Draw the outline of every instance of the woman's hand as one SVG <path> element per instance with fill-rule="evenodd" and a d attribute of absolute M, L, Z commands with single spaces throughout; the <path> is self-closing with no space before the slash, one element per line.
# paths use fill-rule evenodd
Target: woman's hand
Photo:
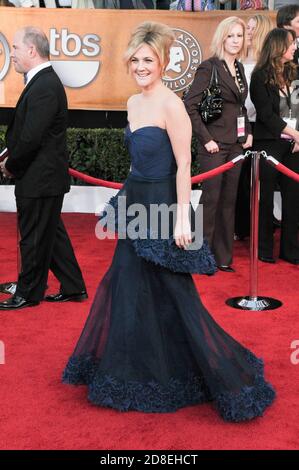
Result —
<path fill-rule="evenodd" d="M 299 131 L 288 126 L 286 126 L 282 131 L 283 134 L 287 134 L 289 136 L 294 140 L 296 144 L 299 144 Z"/>
<path fill-rule="evenodd" d="M 177 220 L 176 222 L 174 234 L 175 241 L 176 245 L 180 248 L 185 249 L 192 243 L 191 229 L 189 219 L 184 219 L 186 220 Z"/>
<path fill-rule="evenodd" d="M 253 141 L 253 136 L 252 134 L 248 134 L 246 141 L 244 144 L 242 144 L 243 149 L 247 149 L 252 147 Z"/>
<path fill-rule="evenodd" d="M 215 153 L 219 152 L 219 148 L 217 143 L 213 140 L 212 140 L 208 142 L 204 145 L 206 149 L 209 153 Z"/>
<path fill-rule="evenodd" d="M 293 147 L 292 152 L 293 153 L 299 152 L 299 143 L 297 142 L 296 141 Z"/>

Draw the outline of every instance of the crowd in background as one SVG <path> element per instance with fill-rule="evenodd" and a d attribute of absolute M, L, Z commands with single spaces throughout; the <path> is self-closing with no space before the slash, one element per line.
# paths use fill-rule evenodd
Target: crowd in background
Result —
<path fill-rule="evenodd" d="M 299 134 L 298 130 L 299 108 L 296 98 L 298 91 L 297 82 L 298 74 L 299 4 L 285 6 L 279 9 L 276 20 L 276 29 L 267 16 L 254 12 L 253 16 L 247 19 L 247 25 L 240 17 L 232 16 L 221 21 L 218 25 L 211 43 L 212 56 L 200 64 L 190 89 L 185 98 L 185 104 L 191 119 L 194 133 L 198 140 L 198 159 L 202 172 L 212 170 L 229 161 L 242 152 L 242 148 L 259 151 L 264 150 L 295 173 L 299 173 Z M 202 183 L 203 231 L 215 256 L 218 268 L 223 271 L 232 272 L 234 231 L 242 239 L 249 235 L 249 222 L 250 206 L 249 202 L 250 168 L 245 163 L 240 177 L 241 166 Z M 273 228 L 273 199 L 275 190 L 280 189 L 282 200 L 282 213 L 279 258 L 292 264 L 299 265 L 298 225 L 299 217 L 299 185 L 288 177 L 282 176 L 262 159 L 260 167 L 259 237 L 258 254 L 260 260 L 267 263 L 275 263 Z M 207 121 L 198 110 L 198 103 L 202 103 L 204 95 L 216 69 L 224 107 L 218 120 Z M 234 228 L 235 218 L 238 223 Z M 235 206 L 238 212 L 235 217 Z M 231 126 L 235 121 L 237 125 Z"/>
<path fill-rule="evenodd" d="M 0 6 L 30 7 L 63 8 L 82 8 L 115 9 L 160 9 L 164 10 L 171 9 L 178 10 L 195 11 L 224 9 L 229 10 L 244 10 L 248 9 L 263 10 L 276 10 L 286 5 L 299 5 L 298 0 L 0 0 Z"/>

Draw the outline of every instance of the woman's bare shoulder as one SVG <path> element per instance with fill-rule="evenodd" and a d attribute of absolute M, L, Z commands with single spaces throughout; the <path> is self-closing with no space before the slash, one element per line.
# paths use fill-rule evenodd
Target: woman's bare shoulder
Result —
<path fill-rule="evenodd" d="M 171 110 L 173 111 L 185 109 L 182 99 L 175 93 L 171 90 L 167 89 L 164 98 L 165 96 L 164 104 L 166 108 L 169 112 Z"/>
<path fill-rule="evenodd" d="M 140 94 L 137 94 L 130 96 L 127 102 L 127 106 L 129 109 L 129 107 L 134 105 L 134 104 L 138 103 L 138 102 L 140 98 Z"/>

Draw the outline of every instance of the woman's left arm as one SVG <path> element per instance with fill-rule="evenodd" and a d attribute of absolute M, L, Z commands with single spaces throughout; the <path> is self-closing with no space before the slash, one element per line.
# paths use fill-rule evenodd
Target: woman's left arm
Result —
<path fill-rule="evenodd" d="M 244 104 L 243 108 L 245 115 L 245 125 L 246 135 L 247 135 L 245 143 L 242 144 L 243 149 L 247 149 L 252 147 L 253 143 L 253 137 L 252 132 L 251 125 L 248 118 L 247 109 L 245 105 Z"/>
<path fill-rule="evenodd" d="M 177 165 L 176 183 L 177 193 L 177 216 L 175 230 L 175 238 L 177 246 L 185 249 L 191 242 L 191 231 L 189 218 L 189 214 L 191 190 L 191 148 L 192 128 L 190 119 L 185 109 L 183 102 L 175 95 L 171 99 L 167 100 L 166 109 L 166 127 L 171 143 Z"/>

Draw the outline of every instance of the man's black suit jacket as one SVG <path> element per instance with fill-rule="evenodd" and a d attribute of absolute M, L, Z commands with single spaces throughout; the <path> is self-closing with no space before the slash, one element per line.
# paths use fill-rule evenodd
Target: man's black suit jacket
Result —
<path fill-rule="evenodd" d="M 6 165 L 7 170 L 15 176 L 15 195 L 22 197 L 31 197 L 35 198 L 61 195 L 69 191 L 68 156 L 66 140 L 67 118 L 67 100 L 63 85 L 51 66 L 41 70 L 32 78 L 24 89 L 17 103 L 14 114 L 6 132 L 6 143 L 9 155 Z"/>

